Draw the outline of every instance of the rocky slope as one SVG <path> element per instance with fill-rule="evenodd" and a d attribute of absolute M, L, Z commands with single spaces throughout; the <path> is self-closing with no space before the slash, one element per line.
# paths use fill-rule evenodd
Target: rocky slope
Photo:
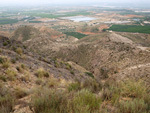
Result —
<path fill-rule="evenodd" d="M 126 112 L 132 112 L 125 105 L 134 104 L 141 99 L 139 104 L 142 104 L 141 112 L 146 110 L 149 111 L 149 94 L 148 92 L 150 88 L 150 53 L 148 43 L 149 37 L 143 39 L 144 34 L 138 34 L 136 39 L 135 35 L 131 34 L 111 32 L 113 33 L 106 32 L 94 34 L 75 41 L 70 41 L 70 39 L 65 40 L 58 40 L 51 38 L 52 34 L 48 29 L 44 27 L 38 30 L 38 36 L 37 33 L 37 29 L 29 28 L 29 29 L 25 27 L 21 32 L 16 31 L 17 34 L 10 38 L 4 36 L 0 36 L 0 82 L 1 80 L 0 89 L 0 98 L 3 98 L 0 102 L 3 106 L 0 106 L 0 112 L 6 110 L 6 113 L 12 112 L 17 113 L 21 113 L 26 112 L 33 113 L 37 111 L 38 113 L 43 112 L 42 105 L 46 108 L 47 103 L 56 110 L 62 110 L 60 106 L 67 107 L 63 102 L 66 102 L 68 106 L 72 104 L 70 108 L 63 109 L 63 111 L 68 110 L 74 110 L 69 112 L 74 113 L 76 109 L 82 112 L 83 108 L 72 102 L 72 101 L 76 100 L 76 95 L 82 95 L 78 97 L 87 97 L 89 101 L 92 103 L 94 99 L 98 100 L 98 107 L 101 102 L 101 108 L 99 111 L 99 107 L 86 109 L 84 109 L 87 113 L 88 110 L 95 110 L 95 112 L 106 112 L 105 109 L 110 113 L 119 112 L 117 113 Z M 49 96 L 54 97 L 54 103 L 57 102 L 58 108 L 54 107 Z M 132 80 L 126 83 L 127 78 Z M 37 96 L 38 101 L 32 97 Z M 25 37 L 22 35 L 25 29 Z M 143 82 L 133 82 L 139 80 Z M 26 36 L 26 30 L 29 31 Z M 39 102 L 39 105 L 33 102 Z M 125 84 L 121 82 L 125 80 Z M 80 103 L 81 98 L 77 102 Z M 133 102 L 134 103 L 127 103 L 125 102 Z M 83 103 L 86 105 L 90 103 Z M 26 38 L 27 35 L 30 38 Z M 54 90 L 54 93 L 50 92 Z M 144 97 L 140 96 L 144 94 Z M 48 105 L 48 109 L 50 110 Z"/>
<path fill-rule="evenodd" d="M 85 69 L 72 62 L 65 62 L 61 60 L 56 58 L 54 59 L 47 59 L 29 51 L 22 43 L 14 40 L 10 40 L 9 38 L 1 36 L 0 39 L 0 83 L 1 81 L 0 88 L 0 98 L 5 98 L 4 94 L 5 95 L 7 96 L 11 94 L 12 98 L 14 100 L 16 97 L 15 104 L 10 103 L 12 104 L 9 106 L 7 105 L 10 101 L 12 102 L 13 100 L 6 100 L 6 105 L 3 106 L 0 105 L 0 112 L 4 112 L 6 110 L 7 113 L 11 111 L 15 113 L 32 112 L 30 108 L 29 109 L 30 98 L 36 88 L 41 87 L 47 87 L 52 88 L 56 87 L 60 89 L 64 89 L 69 83 L 76 81 L 84 82 L 82 81 L 93 79 L 93 78 L 88 75 L 88 71 Z M 4 104 L 2 100 L 1 99 L 0 103 Z"/>

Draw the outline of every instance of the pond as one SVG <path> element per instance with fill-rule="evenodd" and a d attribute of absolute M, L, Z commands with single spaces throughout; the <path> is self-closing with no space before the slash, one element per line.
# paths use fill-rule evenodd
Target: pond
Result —
<path fill-rule="evenodd" d="M 63 17 L 60 19 L 65 19 L 74 21 L 75 22 L 88 22 L 94 20 L 95 20 L 97 19 L 93 17 L 79 16 L 75 16 L 71 17 Z"/>

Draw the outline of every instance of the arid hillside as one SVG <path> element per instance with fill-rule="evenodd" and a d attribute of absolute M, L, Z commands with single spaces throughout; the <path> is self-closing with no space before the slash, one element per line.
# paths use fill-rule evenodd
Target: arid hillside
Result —
<path fill-rule="evenodd" d="M 11 112 L 16 113 L 21 113 L 25 112 L 32 113 L 101 113 L 107 112 L 110 113 L 123 113 L 134 112 L 138 113 L 144 112 L 148 113 L 150 109 L 149 93 L 150 89 L 150 49 L 148 45 L 149 37 L 141 39 L 147 35 L 141 34 L 137 34 L 137 40 L 134 34 L 111 32 L 105 32 L 90 35 L 78 40 L 73 40 L 73 37 L 67 37 L 67 39 L 57 40 L 62 38 L 51 39 L 52 33 L 48 31 L 49 29 L 44 27 L 40 29 L 28 29 L 25 27 L 22 32 L 17 32 L 16 39 L 14 36 L 9 38 L 2 36 L 0 38 L 0 79 L 1 83 L 0 86 L 0 112 L 9 113 Z M 28 38 L 26 38 L 21 34 L 25 31 L 29 31 Z M 18 38 L 17 36 L 21 36 L 23 38 Z M 32 35 L 34 31 L 36 35 Z M 36 30 L 39 30 L 38 35 Z"/>
<path fill-rule="evenodd" d="M 65 35 L 53 29 L 46 27 L 42 26 L 44 27 L 36 27 L 38 28 L 31 26 L 23 26 L 18 28 L 17 27 L 17 31 L 16 29 L 12 34 L 11 38 L 19 41 L 26 42 L 24 41 L 29 41 L 35 38 L 40 37 L 47 37 L 51 39 L 62 38 L 66 37 L 65 36 Z"/>
<path fill-rule="evenodd" d="M 45 37 L 43 38 L 38 38 L 35 40 L 30 42 L 26 42 L 25 45 L 27 45 L 31 51 L 33 51 L 38 54 L 47 58 L 59 58 L 66 61 L 72 61 L 88 70 L 95 75 L 95 77 L 99 78 L 103 78 L 114 75 L 121 72 L 126 68 L 140 65 L 144 65 L 148 63 L 150 63 L 150 56 L 149 47 L 144 46 L 143 43 L 148 44 L 149 37 L 146 39 L 141 40 L 142 37 L 147 35 L 141 34 L 138 35 L 136 40 L 134 40 L 136 36 L 130 33 L 129 34 L 121 33 L 123 34 L 112 32 L 114 33 L 110 33 L 104 32 L 106 33 L 101 33 L 93 35 L 88 36 L 77 41 L 73 42 L 60 42 L 52 40 L 49 39 Z M 147 74 L 150 72 L 144 71 L 143 70 L 143 75 Z M 136 72 L 136 68 L 132 73 Z M 137 76 L 139 76 L 138 73 Z"/>

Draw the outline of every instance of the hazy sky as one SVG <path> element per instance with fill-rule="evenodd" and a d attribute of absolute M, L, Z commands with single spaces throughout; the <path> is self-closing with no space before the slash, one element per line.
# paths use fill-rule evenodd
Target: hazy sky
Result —
<path fill-rule="evenodd" d="M 101 2 L 106 3 L 132 3 L 136 4 L 134 3 L 138 4 L 143 3 L 150 4 L 150 0 L 0 0 L 0 5 L 7 4 L 25 4 L 23 5 L 27 4 L 25 5 L 44 4 L 72 4 L 70 3 L 75 4 L 73 3 L 77 4 L 82 3 L 86 4 L 91 3 L 103 3 Z"/>

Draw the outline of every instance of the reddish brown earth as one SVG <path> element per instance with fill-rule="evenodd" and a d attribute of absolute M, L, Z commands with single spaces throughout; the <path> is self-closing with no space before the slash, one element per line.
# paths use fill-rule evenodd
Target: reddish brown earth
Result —
<path fill-rule="evenodd" d="M 124 16 L 132 18 L 135 17 L 142 17 L 144 16 L 136 15 L 126 15 Z"/>

